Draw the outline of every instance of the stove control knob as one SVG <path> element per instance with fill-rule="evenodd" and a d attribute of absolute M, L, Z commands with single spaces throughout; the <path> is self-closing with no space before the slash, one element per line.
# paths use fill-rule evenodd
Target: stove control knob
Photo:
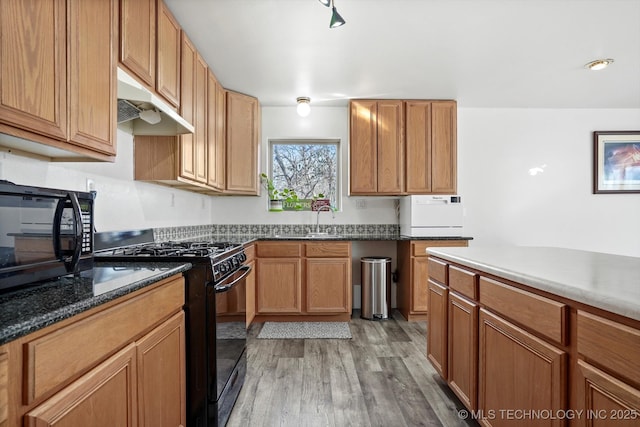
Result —
<path fill-rule="evenodd" d="M 238 258 L 240 262 L 241 263 L 245 261 L 246 261 L 247 258 L 245 253 L 243 252 L 238 255 Z"/>
<path fill-rule="evenodd" d="M 220 272 L 223 273 L 227 272 L 228 270 L 228 266 L 226 262 L 222 262 L 219 266 Z"/>

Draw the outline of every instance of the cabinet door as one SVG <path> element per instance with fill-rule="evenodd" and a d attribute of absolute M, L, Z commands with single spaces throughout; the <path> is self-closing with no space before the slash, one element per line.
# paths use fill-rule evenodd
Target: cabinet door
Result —
<path fill-rule="evenodd" d="M 194 136 L 195 140 L 195 178 L 198 182 L 207 183 L 207 113 L 206 109 L 207 105 L 207 93 L 208 65 L 199 53 L 196 55 L 195 70 L 195 86 L 194 99 L 195 111 L 194 122 L 195 132 Z"/>
<path fill-rule="evenodd" d="M 455 101 L 433 101 L 432 106 L 431 135 L 432 145 L 431 191 L 434 193 L 449 194 L 455 194 L 457 189 L 456 174 L 457 176 L 457 153 L 456 149 L 457 143 L 457 109 Z"/>
<path fill-rule="evenodd" d="M 120 62 L 136 76 L 142 82 L 146 84 L 148 88 L 155 91 L 156 45 L 156 0 L 120 0 Z"/>
<path fill-rule="evenodd" d="M 427 332 L 427 356 L 434 367 L 443 379 L 447 379 L 447 327 L 448 289 L 430 280 L 428 281 L 428 309 Z"/>
<path fill-rule="evenodd" d="M 424 313 L 428 311 L 428 257 L 417 257 L 412 259 L 412 281 L 411 279 L 412 293 L 411 308 L 413 312 L 419 312 Z"/>
<path fill-rule="evenodd" d="M 226 159 L 226 190 L 231 193 L 257 195 L 258 191 L 259 121 L 258 99 L 242 94 L 227 90 L 226 107 L 227 118 Z"/>
<path fill-rule="evenodd" d="M 476 409 L 477 401 L 477 367 L 478 345 L 478 305 L 450 291 L 449 295 L 448 316 L 448 382 L 451 388 L 469 409 Z"/>
<path fill-rule="evenodd" d="M 182 65 L 181 78 L 181 116 L 188 122 L 195 126 L 195 76 L 197 52 L 195 47 L 183 31 L 182 36 L 181 63 Z M 186 178 L 195 180 L 196 176 L 196 165 L 195 134 L 185 134 L 179 136 L 180 140 L 180 176 Z"/>
<path fill-rule="evenodd" d="M 79 145 L 111 155 L 116 155 L 117 89 L 116 75 L 117 55 L 115 39 L 117 38 L 117 0 L 68 0 L 69 16 L 68 30 L 69 34 L 69 140 Z"/>
<path fill-rule="evenodd" d="M 181 43 L 181 29 L 179 24 L 173 16 L 162 0 L 158 0 L 157 23 L 157 58 L 156 91 L 161 95 L 175 108 L 180 108 L 180 77 Z"/>
<path fill-rule="evenodd" d="M 255 274 L 256 262 L 252 261 L 247 264 L 252 268 L 251 272 L 247 275 L 245 280 L 246 286 L 246 320 L 247 328 L 251 324 L 256 314 L 256 272 Z"/>
<path fill-rule="evenodd" d="M 406 101 L 406 191 L 410 194 L 431 193 L 431 188 L 432 157 L 431 124 L 431 107 L 432 103 L 428 101 Z"/>
<path fill-rule="evenodd" d="M 640 422 L 640 390 L 625 383 L 582 360 L 578 360 L 578 365 L 582 378 L 581 386 L 584 400 L 583 402 L 585 413 L 589 414 L 590 426 L 595 427 L 626 427 L 637 426 Z"/>
<path fill-rule="evenodd" d="M 349 172 L 350 182 L 350 194 L 371 194 L 377 192 L 378 185 L 377 162 L 378 153 L 377 140 L 377 105 L 376 101 L 368 100 L 362 100 L 358 101 L 351 101 L 350 108 L 350 127 L 349 156 L 350 168 Z"/>
<path fill-rule="evenodd" d="M 42 427 L 49 426 L 81 426 L 104 427 L 121 426 L 125 427 L 137 425 L 136 411 L 137 405 L 136 372 L 136 349 L 134 344 L 131 344 L 113 356 L 25 415 L 25 425 Z"/>
<path fill-rule="evenodd" d="M 566 353 L 514 325 L 483 309 L 480 309 L 479 322 L 479 368 L 478 409 L 485 414 L 500 414 L 502 410 L 534 409 L 545 410 L 555 413 L 564 408 L 566 400 L 567 357 Z M 506 417 L 497 416 L 493 419 L 483 419 L 485 424 L 493 426 L 504 426 L 511 425 L 512 421 Z M 565 421 L 561 419 L 536 419 L 535 426 L 559 426 Z"/>
<path fill-rule="evenodd" d="M 256 291 L 257 305 L 257 310 L 259 314 L 290 313 L 302 313 L 301 297 L 301 260 L 298 258 L 263 258 L 256 261 L 257 273 L 257 287 Z"/>
<path fill-rule="evenodd" d="M 224 190 L 224 176 L 225 152 L 224 147 L 225 143 L 224 138 L 224 133 L 219 133 L 218 126 L 220 125 L 224 126 L 224 116 L 220 119 L 220 109 L 222 109 L 222 115 L 224 115 L 224 91 L 220 89 L 221 87 L 212 71 L 208 70 L 207 97 L 207 167 L 208 171 L 207 176 L 207 184 L 219 190 Z M 221 104 L 218 97 L 222 97 L 222 102 Z"/>
<path fill-rule="evenodd" d="M 457 136 L 456 125 L 457 107 L 455 101 L 406 101 L 406 191 L 410 194 L 420 194 L 435 193 L 456 194 L 456 156 Z"/>
<path fill-rule="evenodd" d="M 173 427 L 186 425 L 185 328 L 184 313 L 180 312 L 137 342 L 138 386 L 139 426 L 144 427 Z"/>
<path fill-rule="evenodd" d="M 67 88 L 65 18 L 65 3 L 57 0 L 1 0 L 0 5 L 0 121 L 18 127 L 63 140 L 67 140 Z"/>
<path fill-rule="evenodd" d="M 351 260 L 348 258 L 314 258 L 306 260 L 306 312 L 323 314 L 346 313 L 351 313 Z"/>
<path fill-rule="evenodd" d="M 404 118 L 403 101 L 378 101 L 377 107 L 377 193 L 382 194 L 392 194 L 396 195 L 404 192 Z"/>

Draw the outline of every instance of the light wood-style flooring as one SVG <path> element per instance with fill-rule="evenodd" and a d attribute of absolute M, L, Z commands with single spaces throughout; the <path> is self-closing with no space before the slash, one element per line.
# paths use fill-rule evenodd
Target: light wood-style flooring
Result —
<path fill-rule="evenodd" d="M 475 422 L 460 420 L 456 412 L 464 407 L 440 378 L 426 358 L 426 322 L 408 322 L 395 311 L 391 320 L 370 321 L 359 318 L 359 312 L 355 312 L 350 324 L 353 340 L 323 339 L 296 339 L 280 340 L 256 339 L 262 324 L 251 325 L 247 344 L 248 368 L 246 380 L 227 425 L 231 427 L 262 426 L 383 426 L 387 427 L 416 426 L 477 426 Z"/>

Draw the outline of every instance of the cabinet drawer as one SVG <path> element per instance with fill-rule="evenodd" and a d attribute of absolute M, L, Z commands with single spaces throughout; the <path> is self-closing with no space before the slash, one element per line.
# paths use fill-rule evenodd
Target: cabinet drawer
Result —
<path fill-rule="evenodd" d="M 640 338 L 640 330 L 582 311 L 578 311 L 577 318 L 577 349 L 579 353 L 616 373 L 630 379 L 640 385 Z"/>
<path fill-rule="evenodd" d="M 313 257 L 327 258 L 334 257 L 350 257 L 350 242 L 315 242 L 313 243 L 306 243 L 306 257 L 312 258 Z"/>
<path fill-rule="evenodd" d="M 166 284 L 131 299 L 26 343 L 26 403 L 30 403 L 60 384 L 91 367 L 107 356 L 113 353 L 174 313 L 180 310 L 184 304 L 184 279 L 180 277 L 166 280 Z"/>
<path fill-rule="evenodd" d="M 519 323 L 527 328 L 555 341 L 562 344 L 567 344 L 566 321 L 567 305 L 513 287 L 481 276 L 479 282 L 479 299 L 481 303 Z"/>
<path fill-rule="evenodd" d="M 258 258 L 283 257 L 298 257 L 302 256 L 300 243 L 284 242 L 261 242 L 257 244 L 256 253 Z"/>
<path fill-rule="evenodd" d="M 446 277 L 447 279 L 447 264 L 441 261 L 435 259 L 429 256 L 428 263 L 428 273 L 430 278 L 442 284 L 447 284 Z"/>
<path fill-rule="evenodd" d="M 468 242 L 465 240 L 428 240 L 426 241 L 416 241 L 412 242 L 412 255 L 416 257 L 423 257 L 427 256 L 426 249 L 430 247 L 464 247 L 468 246 Z"/>
<path fill-rule="evenodd" d="M 478 275 L 472 272 L 453 266 L 449 266 L 449 280 L 448 284 L 450 288 L 470 298 L 474 299 L 478 299 L 477 286 Z"/>

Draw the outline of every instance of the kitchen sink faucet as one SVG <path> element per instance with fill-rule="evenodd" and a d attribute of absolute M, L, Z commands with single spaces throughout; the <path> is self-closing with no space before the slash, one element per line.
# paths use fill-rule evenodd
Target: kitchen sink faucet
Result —
<path fill-rule="evenodd" d="M 319 216 L 321 211 L 323 210 L 327 210 L 331 211 L 333 216 L 331 217 L 335 218 L 335 214 L 333 213 L 333 209 L 328 205 L 321 205 L 317 210 L 317 216 L 316 229 L 316 233 L 320 233 L 319 222 Z"/>

